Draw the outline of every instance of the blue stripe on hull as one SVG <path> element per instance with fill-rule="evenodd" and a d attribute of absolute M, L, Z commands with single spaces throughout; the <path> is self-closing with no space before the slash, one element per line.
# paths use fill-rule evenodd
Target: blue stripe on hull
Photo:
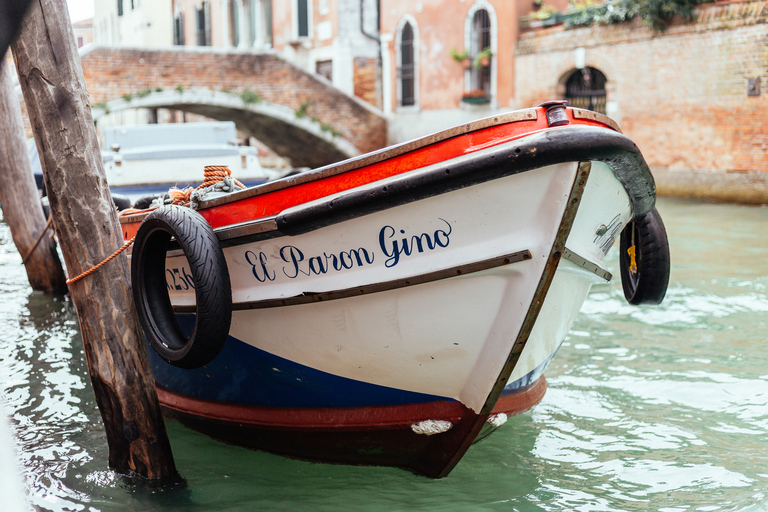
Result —
<path fill-rule="evenodd" d="M 158 356 L 154 350 L 148 347 L 150 363 L 157 384 L 170 391 L 195 398 L 235 404 L 281 407 L 350 407 L 403 405 L 453 399 L 376 385 L 334 375 L 292 362 L 259 349 L 230 336 L 220 354 L 206 366 L 193 370 L 180 369 L 171 365 Z M 194 314 L 177 314 L 176 319 L 183 332 L 191 333 L 194 323 Z"/>
<path fill-rule="evenodd" d="M 323 372 L 288 360 L 259 349 L 230 336 L 220 354 L 206 366 L 192 370 L 178 368 L 164 361 L 151 347 L 147 347 L 150 363 L 157 384 L 170 391 L 194 398 L 225 403 L 271 407 L 295 407 L 318 408 L 388 406 L 434 402 L 442 400 L 455 401 L 450 398 L 407 391 L 363 382 Z M 505 387 L 501 395 L 506 395 L 524 391 L 538 380 L 555 354 L 531 372 Z M 176 319 L 181 329 L 188 334 L 193 330 L 194 314 L 177 314 Z"/>
<path fill-rule="evenodd" d="M 500 395 L 508 395 L 521 392 L 530 387 L 541 377 L 548 366 L 555 356 L 559 349 L 559 346 L 547 359 L 530 372 L 514 382 L 507 384 Z"/>

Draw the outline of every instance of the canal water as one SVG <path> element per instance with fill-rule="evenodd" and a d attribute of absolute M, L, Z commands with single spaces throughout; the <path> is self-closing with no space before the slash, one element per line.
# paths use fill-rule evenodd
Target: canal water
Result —
<path fill-rule="evenodd" d="M 253 510 L 474 511 L 768 511 L 768 208 L 660 199 L 658 207 L 667 224 L 673 259 L 670 287 L 663 307 L 632 307 L 623 300 L 615 248 L 609 261 L 616 278 L 612 284 L 593 290 L 568 338 L 547 373 L 549 388 L 543 401 L 531 411 L 510 419 L 498 432 L 473 447 L 445 480 L 431 480 L 396 469 L 324 465 L 290 460 L 217 442 L 170 420 L 167 424 L 176 462 L 187 485 L 166 486 L 126 479 L 107 469 L 108 450 L 89 380 L 74 310 L 68 298 L 53 299 L 30 292 L 6 224 L 0 223 L 0 389 L 20 450 L 20 462 L 31 505 L 42 511 L 226 511 Z"/>

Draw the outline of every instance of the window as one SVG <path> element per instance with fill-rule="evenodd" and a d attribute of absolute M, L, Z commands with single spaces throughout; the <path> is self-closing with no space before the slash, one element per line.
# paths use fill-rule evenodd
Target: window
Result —
<path fill-rule="evenodd" d="M 272 38 L 271 29 L 271 0 L 249 0 L 248 8 L 249 14 L 250 46 L 261 48 L 271 47 Z"/>
<path fill-rule="evenodd" d="M 568 79 L 566 83 L 566 96 L 569 106 L 590 110 L 604 114 L 606 113 L 606 77 L 602 72 L 594 68 L 588 67 L 579 70 L 575 70 Z"/>
<path fill-rule="evenodd" d="M 210 13 L 210 3 L 206 1 L 202 3 L 201 8 L 196 9 L 196 23 L 197 45 L 200 46 L 211 46 Z"/>
<path fill-rule="evenodd" d="M 413 29 L 410 23 L 406 22 L 401 32 L 400 47 L 399 77 L 400 81 L 400 106 L 411 106 L 415 105 L 415 70 L 414 47 L 414 34 Z"/>
<path fill-rule="evenodd" d="M 123 16 L 123 0 L 117 0 L 117 12 L 118 16 Z"/>
<path fill-rule="evenodd" d="M 395 57 L 394 62 L 396 66 L 396 106 L 402 108 L 414 108 L 419 106 L 419 29 L 415 17 L 405 14 L 399 22 L 395 32 Z"/>
<path fill-rule="evenodd" d="M 296 5 L 297 35 L 299 38 L 304 37 L 309 37 L 309 26 L 310 4 L 311 0 L 297 0 Z"/>
<path fill-rule="evenodd" d="M 490 97 L 491 89 L 491 68 L 490 59 L 487 64 L 483 64 L 478 61 L 478 55 L 487 49 L 490 50 L 491 46 L 491 24 L 489 15 L 487 10 L 483 9 L 479 9 L 474 14 L 471 25 L 470 46 L 470 55 L 473 60 L 473 67 L 471 68 L 470 85 L 470 89 L 484 91 L 487 97 Z"/>
<path fill-rule="evenodd" d="M 84 40 L 83 36 L 77 36 L 77 47 L 79 48 L 83 46 L 84 44 Z"/>
<path fill-rule="evenodd" d="M 185 43 L 184 30 L 183 13 L 179 12 L 173 17 L 173 45 L 184 45 Z"/>
<path fill-rule="evenodd" d="M 240 32 L 240 3 L 236 0 L 229 0 L 230 28 L 232 46 L 236 47 L 239 46 L 241 37 Z"/>
<path fill-rule="evenodd" d="M 330 81 L 332 81 L 332 71 L 333 67 L 332 64 L 332 60 L 325 60 L 321 61 L 316 61 L 316 73 L 324 77 Z"/>

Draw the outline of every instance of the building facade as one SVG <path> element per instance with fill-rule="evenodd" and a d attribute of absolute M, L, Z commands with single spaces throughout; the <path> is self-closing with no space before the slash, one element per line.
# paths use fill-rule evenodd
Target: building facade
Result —
<path fill-rule="evenodd" d="M 163 47 L 172 45 L 191 46 L 206 46 L 246 51 L 273 50 L 302 69 L 324 76 L 342 91 L 359 97 L 376 107 L 381 107 L 381 59 L 378 28 L 379 16 L 376 0 L 289 0 L 278 2 L 269 0 L 131 0 L 95 0 L 94 41 L 98 45 L 116 46 Z"/>
<path fill-rule="evenodd" d="M 170 43 L 169 35 L 172 31 L 171 0 L 95 0 L 93 21 L 94 43 L 109 46 L 164 46 Z"/>
<path fill-rule="evenodd" d="M 123 46 L 208 46 L 246 51 L 272 50 L 304 70 L 323 76 L 344 93 L 356 96 L 386 113 L 391 120 L 390 140 L 397 142 L 498 111 L 516 107 L 514 84 L 514 55 L 518 16 L 536 8 L 534 1 L 482 0 L 311 0 L 185 0 L 96 0 L 94 29 L 96 44 Z"/>
<path fill-rule="evenodd" d="M 87 19 L 72 24 L 75 40 L 78 48 L 80 48 L 87 44 L 91 44 L 94 40 L 93 19 Z"/>

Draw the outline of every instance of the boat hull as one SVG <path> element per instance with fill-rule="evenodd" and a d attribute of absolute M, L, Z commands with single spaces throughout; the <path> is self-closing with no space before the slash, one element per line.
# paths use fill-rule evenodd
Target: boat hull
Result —
<path fill-rule="evenodd" d="M 357 464 L 394 465 L 433 477 L 446 476 L 482 430 L 501 426 L 508 416 L 525 411 L 540 401 L 547 387 L 543 372 L 556 353 L 593 284 L 611 281 L 602 261 L 615 238 L 638 211 L 649 208 L 647 166 L 635 177 L 630 168 L 637 163 L 636 148 L 621 138 L 591 129 L 559 131 L 559 138 L 544 130 L 499 139 L 436 161 L 407 167 L 397 158 L 413 154 L 413 148 L 360 161 L 351 171 L 335 169 L 263 189 L 263 196 L 240 192 L 240 201 L 214 200 L 200 212 L 215 230 L 222 247 L 232 285 L 232 323 L 222 352 L 202 368 L 190 370 L 175 367 L 154 354 L 149 355 L 162 404 L 171 415 L 217 438 L 304 459 Z M 195 295 L 185 254 L 171 246 L 166 259 L 166 284 L 179 327 L 190 336 L 195 331 Z M 403 170 L 358 183 L 366 174 L 353 174 L 369 165 L 374 176 L 385 162 Z M 515 119 L 541 122 L 540 114 L 525 113 Z M 596 139 L 592 153 L 582 151 L 583 141 Z M 462 144 L 449 137 L 443 153 Z"/>
<path fill-rule="evenodd" d="M 429 476 L 440 476 L 434 469 L 446 467 L 452 453 L 449 445 L 459 445 L 470 433 L 470 428 L 474 427 L 476 415 L 455 401 L 442 401 L 396 406 L 322 409 L 304 408 L 266 408 L 225 404 L 220 402 L 195 400 L 158 388 L 158 395 L 167 416 L 178 420 L 191 428 L 223 441 L 256 449 L 260 449 L 297 459 L 344 464 L 394 466 Z M 546 379 L 542 376 L 537 382 L 525 390 L 500 400 L 499 409 L 511 415 L 528 410 L 542 399 L 546 390 Z M 414 433 L 411 425 L 419 423 L 424 417 L 441 418 L 458 426 L 454 431 L 430 436 Z M 435 448 L 442 443 L 445 447 Z"/>

